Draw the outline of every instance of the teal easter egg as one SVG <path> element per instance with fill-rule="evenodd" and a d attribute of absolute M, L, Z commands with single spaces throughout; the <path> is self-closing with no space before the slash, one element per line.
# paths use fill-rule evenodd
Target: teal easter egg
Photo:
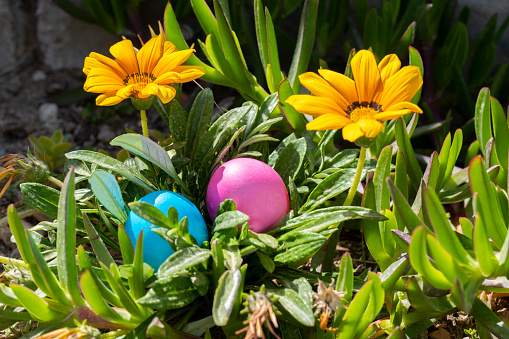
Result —
<path fill-rule="evenodd" d="M 174 207 L 178 211 L 179 221 L 186 216 L 188 220 L 188 228 L 189 232 L 196 240 L 199 246 L 205 241 L 209 240 L 208 230 L 202 215 L 195 205 L 182 195 L 169 191 L 158 191 L 148 194 L 139 200 L 154 206 L 166 215 L 170 207 Z M 125 229 L 134 247 L 136 243 L 139 235 L 143 229 L 143 254 L 144 262 L 153 267 L 156 271 L 165 260 L 175 252 L 169 243 L 154 232 L 150 230 L 157 227 L 131 211 L 125 225 Z"/>

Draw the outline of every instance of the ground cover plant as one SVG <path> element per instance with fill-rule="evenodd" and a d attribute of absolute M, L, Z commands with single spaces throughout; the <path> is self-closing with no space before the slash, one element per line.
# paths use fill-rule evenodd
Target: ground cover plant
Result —
<path fill-rule="evenodd" d="M 470 315 L 476 324 L 464 334 L 480 338 L 509 338 L 508 318 L 496 309 L 497 302 L 509 292 L 508 118 L 496 96 L 504 92 L 505 65 L 492 72 L 494 49 L 509 21 L 497 31 L 491 21 L 469 51 L 465 25 L 469 9 L 461 11 L 458 21 L 451 24 L 453 7 L 446 1 L 385 1 L 378 11 L 359 0 L 349 10 L 347 1 L 304 1 L 291 63 L 280 59 L 277 29 L 278 13 L 292 14 L 298 6 L 277 7 L 280 2 L 255 0 L 252 7 L 225 1 L 191 0 L 190 7 L 205 35 L 204 41 L 185 41 L 172 4 L 167 4 L 162 23 L 138 49 L 127 38 L 110 47 L 112 58 L 93 52 L 84 60 L 85 90 L 97 94 L 96 105 L 111 106 L 129 100 L 140 114 L 141 129 L 117 136 L 109 143 L 122 150 L 117 157 L 90 150 L 70 150 L 61 133 L 32 139 L 36 154 L 2 156 L 0 197 L 17 178 L 23 195 L 23 207 L 8 206 L 7 220 L 22 259 L 0 257 L 4 269 L 0 281 L 0 327 L 7 336 L 33 338 L 417 338 L 444 316 L 460 312 Z M 214 94 L 210 88 L 201 89 L 186 110 L 179 101 L 182 85 L 197 79 L 237 90 L 244 103 L 214 115 Z M 335 264 L 336 247 L 344 229 L 361 229 L 367 250 L 376 263 L 371 269 L 357 270 L 348 252 Z M 104 9 L 100 2 L 85 1 L 93 18 L 111 32 L 124 30 L 119 1 Z M 329 67 L 337 61 L 313 63 L 314 45 L 323 57 L 343 32 L 354 37 L 343 42 L 348 55 L 341 69 Z M 242 14 L 253 9 L 254 39 L 234 33 Z M 168 127 L 166 131 L 150 131 L 146 114 L 152 105 Z M 50 218 L 27 230 L 20 219 L 39 211 Z M 259 64 L 253 74 L 242 48 L 254 49 L 259 51 Z M 463 116 L 455 133 L 449 132 L 452 117 Z M 470 57 L 472 65 L 466 82 L 461 69 Z M 347 11 L 355 12 L 357 22 L 347 24 Z M 58 1 L 72 13 L 70 2 Z M 111 8 L 119 25 L 107 15 Z M 198 45 L 204 58 L 197 57 Z M 442 113 L 454 106 L 454 113 Z"/>

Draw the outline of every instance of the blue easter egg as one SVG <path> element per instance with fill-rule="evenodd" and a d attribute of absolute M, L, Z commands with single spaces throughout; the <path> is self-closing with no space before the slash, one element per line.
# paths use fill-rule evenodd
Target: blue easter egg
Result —
<path fill-rule="evenodd" d="M 166 215 L 169 208 L 173 206 L 178 211 L 179 220 L 187 216 L 188 221 L 188 228 L 189 232 L 196 240 L 199 246 L 205 241 L 208 241 L 208 230 L 202 215 L 196 206 L 183 196 L 174 192 L 168 191 L 158 191 L 148 194 L 139 200 L 153 205 Z M 125 229 L 134 247 L 141 230 L 143 230 L 143 254 L 144 262 L 148 264 L 157 271 L 161 264 L 170 256 L 175 252 L 169 243 L 150 229 L 157 227 L 131 211 L 128 217 L 125 225 Z"/>

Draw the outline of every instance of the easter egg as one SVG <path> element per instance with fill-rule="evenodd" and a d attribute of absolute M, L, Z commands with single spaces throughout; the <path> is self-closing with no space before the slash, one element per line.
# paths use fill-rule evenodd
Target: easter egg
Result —
<path fill-rule="evenodd" d="M 262 232 L 278 224 L 289 211 L 289 199 L 285 184 L 277 172 L 270 166 L 260 161 L 249 158 L 238 158 L 226 162 L 217 169 L 212 176 L 207 189 L 206 201 L 209 214 L 213 221 L 216 217 L 217 210 L 221 202 L 227 199 L 231 199 L 235 202 L 237 210 L 249 215 L 249 229 L 255 232 Z"/>
<path fill-rule="evenodd" d="M 189 233 L 195 238 L 200 247 L 203 242 L 208 240 L 208 230 L 202 215 L 196 206 L 190 201 L 182 195 L 169 191 L 158 191 L 148 194 L 139 200 L 154 206 L 166 215 L 169 208 L 173 206 L 178 211 L 179 220 L 187 216 Z M 152 228 L 159 227 L 152 224 L 131 211 L 125 225 L 125 230 L 134 246 L 142 229 L 143 231 L 143 261 L 156 270 L 170 256 L 175 253 L 170 244 L 155 232 L 151 231 Z"/>

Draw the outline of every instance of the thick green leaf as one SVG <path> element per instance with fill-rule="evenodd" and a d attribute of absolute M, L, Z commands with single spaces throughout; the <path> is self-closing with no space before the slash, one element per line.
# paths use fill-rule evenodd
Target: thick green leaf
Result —
<path fill-rule="evenodd" d="M 469 265 L 470 263 L 469 256 L 467 252 L 461 244 L 456 235 L 450 223 L 446 213 L 440 201 L 435 192 L 432 188 L 428 187 L 424 192 L 424 201 L 427 212 L 434 229 L 439 242 L 445 249 L 451 255 L 459 262 L 465 265 Z"/>
<path fill-rule="evenodd" d="M 509 337 L 509 329 L 500 319 L 486 304 L 477 298 L 475 298 L 473 304 L 470 314 L 481 324 L 498 338 L 502 338 Z"/>
<path fill-rule="evenodd" d="M 409 205 L 406 199 L 401 192 L 395 185 L 389 177 L 387 180 L 388 185 L 395 207 L 395 211 L 404 224 L 408 229 L 411 232 L 417 227 L 421 225 L 425 225 L 423 221 L 417 216 Z"/>
<path fill-rule="evenodd" d="M 495 140 L 495 148 L 499 162 L 507 173 L 508 160 L 509 140 L 509 129 L 507 123 L 507 119 L 505 115 L 502 107 L 498 100 L 492 97 L 490 98 L 491 104 L 491 114 L 493 125 L 493 129 Z"/>
<path fill-rule="evenodd" d="M 406 285 L 406 289 L 408 296 L 408 298 L 413 307 L 418 311 L 431 313 L 436 312 L 445 312 L 455 307 L 447 300 L 447 297 L 435 297 L 437 298 L 428 297 L 423 291 L 423 283 L 422 278 L 418 277 L 410 277 Z"/>
<path fill-rule="evenodd" d="M 27 288 L 26 287 L 14 284 L 10 284 L 11 289 L 19 300 L 27 310 L 31 316 L 39 321 L 44 322 L 58 322 L 64 319 L 68 314 L 61 312 L 55 310 L 43 299 Z"/>
<path fill-rule="evenodd" d="M 499 203 L 492 186 L 484 165 L 482 158 L 478 156 L 471 161 L 469 168 L 470 185 L 472 193 L 477 195 L 476 202 L 476 210 L 482 216 L 487 228 L 487 232 L 497 246 L 501 248 L 507 235 L 507 228 L 503 219 Z"/>
<path fill-rule="evenodd" d="M 49 292 L 51 297 L 56 301 L 67 307 L 71 310 L 73 305 L 71 300 L 68 297 L 60 284 L 57 279 L 54 273 L 49 268 L 47 263 L 36 244 L 32 238 L 26 230 L 28 240 L 30 244 L 30 248 L 35 260 L 37 266 L 41 275 L 44 280 Z"/>
<path fill-rule="evenodd" d="M 127 314 L 118 312 L 107 304 L 100 292 L 99 288 L 97 287 L 96 282 L 89 271 L 85 270 L 80 279 L 80 285 L 83 293 L 88 303 L 93 311 L 99 316 L 109 321 L 126 325 L 132 323 L 129 318 Z"/>
<path fill-rule="evenodd" d="M 296 45 L 291 64 L 288 77 L 294 93 L 300 93 L 301 85 L 296 77 L 306 71 L 313 49 L 315 38 L 316 23 L 318 10 L 318 0 L 309 0 L 304 2 L 300 22 L 298 35 Z"/>
<path fill-rule="evenodd" d="M 374 192 L 376 204 L 376 211 L 380 212 L 390 207 L 390 195 L 387 186 L 386 182 L 386 178 L 389 177 L 391 164 L 392 152 L 392 146 L 386 146 L 379 155 L 377 164 L 373 180 L 374 186 Z"/>
<path fill-rule="evenodd" d="M 495 255 L 490 242 L 489 235 L 489 231 L 486 222 L 487 219 L 484 214 L 477 216 L 474 229 L 473 231 L 474 249 L 477 259 L 479 263 L 479 267 L 484 276 L 488 277 L 495 273 L 498 267 L 499 263 L 497 258 Z"/>
<path fill-rule="evenodd" d="M 426 238 L 427 230 L 422 226 L 416 228 L 413 234 L 409 249 L 410 259 L 413 268 L 430 282 L 434 287 L 441 289 L 450 289 L 452 286 L 452 282 L 448 280 L 444 274 L 433 266 L 427 255 L 426 248 Z"/>
<path fill-rule="evenodd" d="M 404 120 L 400 118 L 396 122 L 395 128 L 396 134 L 396 138 L 398 146 L 401 150 L 405 160 L 408 173 L 411 182 L 415 189 L 417 190 L 420 184 L 420 181 L 423 176 L 422 171 L 418 163 L 412 146 L 407 132 L 405 127 Z"/>
<path fill-rule="evenodd" d="M 164 280 L 157 283 L 149 290 L 145 296 L 137 301 L 139 304 L 158 309 L 175 309 L 183 307 L 194 301 L 199 295 L 195 287 L 189 278 L 185 277 L 175 277 L 169 280 Z"/>
<path fill-rule="evenodd" d="M 105 208 L 124 224 L 127 219 L 125 212 L 125 204 L 122 197 L 122 193 L 114 175 L 102 170 L 98 170 L 93 172 L 93 173 L 89 180 L 93 193 Z"/>
<path fill-rule="evenodd" d="M 57 230 L 57 241 L 56 245 L 57 251 L 57 269 L 60 282 L 65 291 L 70 295 L 75 305 L 80 306 L 84 304 L 84 300 L 82 299 L 78 284 L 78 278 L 75 255 L 76 257 L 76 203 L 74 199 L 74 171 L 71 169 L 66 176 L 62 188 L 60 195 L 59 202 Z"/>
<path fill-rule="evenodd" d="M 418 50 L 413 47 L 409 47 L 409 64 L 412 65 L 419 67 L 421 75 L 424 79 L 424 72 L 423 63 L 422 59 Z M 422 85 L 421 87 L 414 96 L 411 101 L 413 103 L 417 105 L 420 99 L 422 90 Z"/>
<path fill-rule="evenodd" d="M 491 132 L 490 105 L 490 92 L 489 88 L 483 88 L 479 93 L 476 104 L 475 109 L 475 129 L 477 138 L 480 144 L 480 148 L 483 154 L 489 139 L 493 138 Z"/>
<path fill-rule="evenodd" d="M 295 263 L 307 258 L 312 255 L 320 249 L 327 242 L 327 238 L 318 234 L 313 234 L 311 239 L 307 242 L 293 247 L 284 252 L 277 254 L 274 258 L 275 263 L 284 264 Z"/>
<path fill-rule="evenodd" d="M 295 94 L 293 91 L 288 78 L 284 78 L 278 85 L 277 90 L 280 102 L 283 107 L 284 113 L 287 119 L 290 124 L 297 132 L 301 132 L 306 130 L 306 121 L 303 114 L 299 113 L 294 107 L 286 102 L 286 101 L 291 95 Z"/>

